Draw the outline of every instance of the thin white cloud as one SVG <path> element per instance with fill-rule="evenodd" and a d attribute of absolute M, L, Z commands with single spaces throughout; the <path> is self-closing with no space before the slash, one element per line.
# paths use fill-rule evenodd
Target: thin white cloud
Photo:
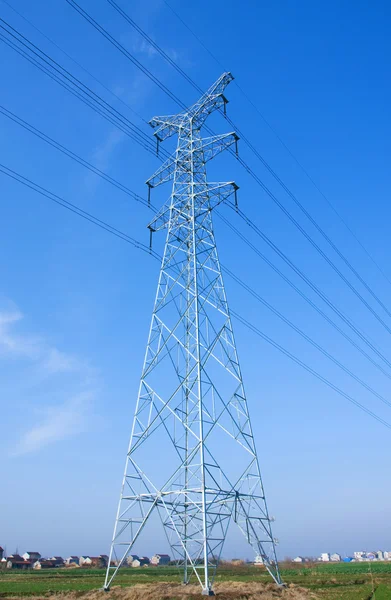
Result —
<path fill-rule="evenodd" d="M 82 370 L 84 367 L 76 357 L 61 351 L 47 343 L 42 337 L 34 335 L 18 332 L 25 316 L 17 309 L 10 311 L 0 311 L 0 355 L 4 357 L 13 358 L 25 358 L 34 361 L 39 369 L 41 375 L 53 375 L 58 373 Z"/>
<path fill-rule="evenodd" d="M 92 161 L 95 166 L 101 170 L 105 171 L 108 167 L 109 161 L 113 153 L 117 147 L 122 141 L 125 137 L 125 133 L 117 129 L 112 129 L 109 133 L 107 137 L 103 143 L 99 145 L 93 150 L 92 157 Z"/>
<path fill-rule="evenodd" d="M 73 356 L 60 351 L 56 348 L 52 347 L 47 350 L 46 356 L 41 365 L 42 369 L 48 374 L 53 374 L 76 371 L 80 370 L 82 367 L 80 362 L 77 358 Z"/>
<path fill-rule="evenodd" d="M 26 408 L 21 416 L 28 424 L 28 428 L 18 441 L 11 442 L 11 456 L 19 456 L 35 452 L 46 446 L 84 432 L 94 420 L 93 404 L 97 394 L 97 378 L 96 371 L 78 357 L 63 351 L 48 343 L 44 337 L 30 334 L 23 331 L 24 317 L 21 311 L 14 306 L 7 310 L 0 310 L 0 357 L 11 361 L 21 368 L 18 379 L 19 393 L 29 398 L 33 388 L 35 397 L 40 385 L 45 382 L 45 397 L 47 397 L 47 385 L 55 385 L 56 398 L 60 398 L 57 405 L 33 407 L 37 418 L 35 423 L 31 424 L 31 413 Z"/>
<path fill-rule="evenodd" d="M 16 325 L 23 319 L 23 315 L 17 310 L 0 312 L 0 353 L 3 355 L 19 356 L 31 358 L 33 359 L 38 357 L 41 351 L 40 349 L 42 341 L 37 337 L 21 334 L 14 330 Z"/>
<path fill-rule="evenodd" d="M 137 46 L 134 46 L 133 50 L 139 54 L 146 56 L 149 58 L 151 58 L 157 55 L 158 53 L 156 49 L 150 44 L 145 40 L 143 38 Z"/>
<path fill-rule="evenodd" d="M 63 440 L 86 431 L 89 423 L 87 416 L 89 414 L 94 395 L 90 390 L 86 392 L 82 392 L 68 400 L 60 406 L 51 406 L 41 411 L 42 415 L 41 420 L 29 430 L 23 434 L 15 449 L 11 454 L 15 457 L 35 452 L 49 445 Z"/>

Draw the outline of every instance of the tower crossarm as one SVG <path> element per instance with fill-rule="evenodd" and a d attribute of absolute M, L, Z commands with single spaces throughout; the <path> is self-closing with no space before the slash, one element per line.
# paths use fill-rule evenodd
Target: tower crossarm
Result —
<path fill-rule="evenodd" d="M 194 128 L 199 130 L 207 118 L 214 110 L 218 110 L 228 102 L 223 93 L 226 87 L 233 79 L 232 73 L 227 72 L 222 75 L 201 97 L 198 101 L 189 108 L 186 112 L 182 112 L 176 115 L 169 116 L 155 117 L 149 122 L 152 127 L 156 128 L 154 134 L 161 142 L 179 131 L 187 122 L 191 121 Z"/>
<path fill-rule="evenodd" d="M 233 79 L 232 73 L 227 72 L 223 74 L 189 110 L 189 115 L 192 119 L 193 125 L 196 129 L 201 127 L 206 119 L 214 110 L 218 110 L 228 102 L 223 93 L 226 87 Z"/>
<path fill-rule="evenodd" d="M 179 130 L 183 125 L 186 119 L 186 113 L 180 113 L 176 115 L 163 116 L 159 116 L 155 117 L 148 122 L 152 127 L 156 128 L 154 134 L 158 139 L 159 141 L 163 141 L 179 131 Z"/>
<path fill-rule="evenodd" d="M 199 202 L 199 210 L 211 210 L 226 200 L 234 194 L 236 204 L 236 194 L 239 187 L 234 181 L 222 183 L 220 182 L 214 182 L 194 184 L 194 196 L 196 196 Z M 183 221 L 182 207 L 183 201 L 181 195 L 177 200 L 173 197 L 170 198 L 169 202 L 164 205 L 154 218 L 147 226 L 151 231 L 155 232 L 167 227 L 170 222 L 174 228 L 176 220 L 178 227 Z"/>
<path fill-rule="evenodd" d="M 166 182 L 172 180 L 177 167 L 181 171 L 186 173 L 190 167 L 191 161 L 185 160 L 187 155 L 190 159 L 190 153 L 203 151 L 203 163 L 208 162 L 220 153 L 227 149 L 234 144 L 237 145 L 239 138 L 235 132 L 204 138 L 198 141 L 201 143 L 191 150 L 186 150 L 181 153 L 177 153 L 166 160 L 159 168 L 146 182 L 149 188 L 153 188 Z"/>

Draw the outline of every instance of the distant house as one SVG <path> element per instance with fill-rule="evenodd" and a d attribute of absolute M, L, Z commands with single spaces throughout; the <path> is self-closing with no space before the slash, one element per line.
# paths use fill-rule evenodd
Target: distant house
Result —
<path fill-rule="evenodd" d="M 330 554 L 328 553 L 322 553 L 319 559 L 319 561 L 324 562 L 329 562 L 330 560 Z"/>
<path fill-rule="evenodd" d="M 376 557 L 378 561 L 383 561 L 384 559 L 384 555 L 382 551 L 377 551 L 376 553 Z"/>
<path fill-rule="evenodd" d="M 100 557 L 102 565 L 102 567 L 107 567 L 109 562 L 109 556 L 107 555 L 102 555 L 101 553 Z"/>
<path fill-rule="evenodd" d="M 357 561 L 361 561 L 365 560 L 366 556 L 366 553 L 362 551 L 358 551 L 360 552 L 354 552 L 354 560 Z"/>
<path fill-rule="evenodd" d="M 85 566 L 85 567 L 93 565 L 92 564 L 92 562 L 91 557 L 87 556 L 81 556 L 79 559 L 79 565 L 81 566 Z"/>
<path fill-rule="evenodd" d="M 95 568 L 104 568 L 107 566 L 108 562 L 108 557 L 100 555 L 93 557 L 89 557 L 91 561 L 91 566 Z"/>
<path fill-rule="evenodd" d="M 139 561 L 139 556 L 137 555 L 128 555 L 126 559 L 126 563 L 128 566 L 132 566 L 134 561 Z"/>
<path fill-rule="evenodd" d="M 371 561 L 375 560 L 376 558 L 376 553 L 374 552 L 370 552 L 366 553 L 366 560 Z"/>
<path fill-rule="evenodd" d="M 140 561 L 140 566 L 145 566 L 150 564 L 150 559 L 147 557 L 142 557 L 138 560 Z"/>
<path fill-rule="evenodd" d="M 77 556 L 71 556 L 65 559 L 65 564 L 69 566 L 69 565 L 74 564 L 80 565 L 79 564 L 79 557 Z"/>
<path fill-rule="evenodd" d="M 131 562 L 131 567 L 134 568 L 140 567 L 141 565 L 141 563 L 139 559 L 135 559 L 137 560 L 133 560 L 132 564 Z"/>
<path fill-rule="evenodd" d="M 330 561 L 335 562 L 339 562 L 341 561 L 341 557 L 338 553 L 334 553 L 330 555 Z"/>
<path fill-rule="evenodd" d="M 150 561 L 151 565 L 157 566 L 161 566 L 168 565 L 170 561 L 170 556 L 166 554 L 155 554 L 151 559 Z"/>
<path fill-rule="evenodd" d="M 385 560 L 391 560 L 391 552 L 386 551 L 383 553 L 384 559 Z"/>
<path fill-rule="evenodd" d="M 34 570 L 46 569 L 50 568 L 54 568 L 57 566 L 56 561 L 57 560 L 49 559 L 41 559 L 36 561 L 35 561 L 32 566 Z"/>
<path fill-rule="evenodd" d="M 8 569 L 17 569 L 21 570 L 28 569 L 32 567 L 32 563 L 28 560 L 24 560 L 22 556 L 16 554 L 8 557 L 6 565 Z"/>
<path fill-rule="evenodd" d="M 63 566 L 65 562 L 63 558 L 60 556 L 54 556 L 50 558 L 50 560 L 55 561 L 57 567 L 62 566 Z"/>
<path fill-rule="evenodd" d="M 305 560 L 300 556 L 298 556 L 294 558 L 292 562 L 299 563 L 301 563 Z"/>
<path fill-rule="evenodd" d="M 34 562 L 41 559 L 41 554 L 38 552 L 25 552 L 22 556 L 23 559 L 28 561 L 29 560 L 33 562 Z"/>
<path fill-rule="evenodd" d="M 263 555 L 258 555 L 255 557 L 254 564 L 256 566 L 262 566 L 264 564 L 264 560 L 262 556 Z"/>

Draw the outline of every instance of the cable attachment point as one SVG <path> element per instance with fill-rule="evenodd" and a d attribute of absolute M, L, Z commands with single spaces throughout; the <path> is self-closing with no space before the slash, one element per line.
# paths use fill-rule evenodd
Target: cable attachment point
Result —
<path fill-rule="evenodd" d="M 148 205 L 150 208 L 151 200 L 150 198 L 151 194 L 151 189 L 152 187 L 148 180 L 146 183 L 146 184 L 148 187 Z"/>
<path fill-rule="evenodd" d="M 148 226 L 148 228 L 150 232 L 150 236 L 149 247 L 150 253 L 152 253 L 152 245 L 153 233 L 155 230 L 150 226 Z"/>
<path fill-rule="evenodd" d="M 162 140 L 156 135 L 156 155 L 158 158 L 159 154 L 159 144 Z"/>
<path fill-rule="evenodd" d="M 238 187 L 235 183 L 233 184 L 234 188 L 234 198 L 235 208 L 237 212 L 238 210 L 238 203 L 237 190 L 239 189 L 239 185 Z"/>
<path fill-rule="evenodd" d="M 222 93 L 221 97 L 223 101 L 223 113 L 225 117 L 227 113 L 226 106 L 228 104 L 228 100 Z"/>

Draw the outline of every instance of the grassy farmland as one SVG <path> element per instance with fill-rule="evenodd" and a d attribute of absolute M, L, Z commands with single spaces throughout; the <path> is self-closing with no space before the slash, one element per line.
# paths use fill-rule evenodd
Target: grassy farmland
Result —
<path fill-rule="evenodd" d="M 280 597 L 293 598 L 316 598 L 323 600 L 391 600 L 391 563 L 372 563 L 369 567 L 368 563 L 356 563 L 346 564 L 334 564 L 288 567 L 282 564 L 282 577 L 287 584 L 293 584 L 287 596 L 283 593 Z M 71 598 L 82 598 L 85 592 L 89 598 L 98 598 L 101 594 L 87 594 L 92 590 L 97 590 L 102 587 L 104 571 L 97 569 L 60 569 L 41 571 L 0 571 L 0 598 L 47 596 L 58 593 L 71 593 Z M 267 584 L 270 580 L 265 571 L 253 566 L 221 566 L 218 571 L 216 579 L 216 592 L 222 598 L 260 599 L 279 597 L 259 590 L 263 583 Z M 160 587 L 172 583 L 177 583 L 179 579 L 176 567 L 161 567 L 159 568 L 124 569 L 119 573 L 115 584 L 124 588 L 141 584 L 155 584 L 157 589 L 170 589 L 170 595 L 161 593 L 165 599 L 184 597 L 182 590 L 173 595 L 172 587 Z M 106 595 L 102 591 L 102 597 L 109 600 L 111 593 Z M 198 596 L 194 593 L 186 598 Z M 300 588 L 304 589 L 301 596 Z"/>

